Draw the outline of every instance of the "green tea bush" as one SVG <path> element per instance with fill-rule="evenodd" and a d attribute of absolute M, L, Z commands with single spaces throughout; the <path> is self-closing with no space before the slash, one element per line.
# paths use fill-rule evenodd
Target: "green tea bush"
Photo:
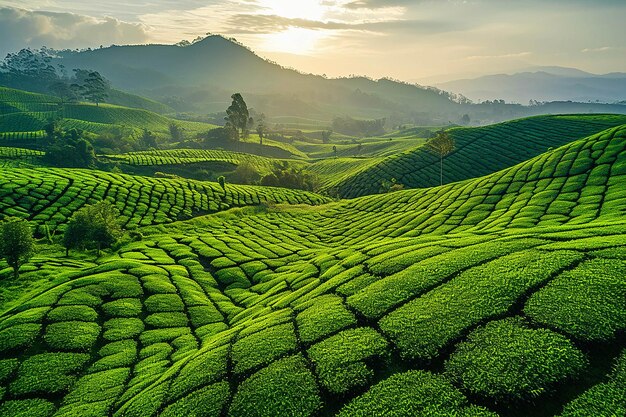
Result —
<path fill-rule="evenodd" d="M 391 337 L 405 357 L 427 360 L 436 357 L 441 349 L 460 337 L 465 330 L 487 319 L 505 314 L 525 293 L 548 280 L 553 274 L 582 259 L 582 255 L 576 252 L 567 251 L 557 252 L 543 252 L 535 250 L 528 250 L 504 256 L 463 272 L 447 283 L 442 285 L 401 307 L 384 317 L 380 322 L 381 329 Z"/>
<path fill-rule="evenodd" d="M 322 404 L 313 376 L 307 368 L 304 360 L 300 355 L 296 355 L 276 361 L 266 368 L 259 371 L 240 384 L 237 392 L 234 396 L 228 415 L 234 417 L 238 416 L 257 417 L 272 417 L 280 415 L 295 417 L 306 417 L 314 415 Z"/>
<path fill-rule="evenodd" d="M 95 343 L 100 333 L 100 326 L 96 323 L 91 323 L 75 321 L 68 321 L 49 324 L 46 329 L 44 337 L 45 342 L 54 350 L 74 350 L 85 351 L 90 350 Z"/>
<path fill-rule="evenodd" d="M 626 329 L 626 282 L 624 278 L 626 274 L 626 261 L 611 259 L 594 259 L 584 263 L 574 270 L 566 272 L 531 297 L 526 304 L 524 312 L 537 322 L 555 328 L 579 339 L 589 341 L 611 341 L 617 333 Z"/>
<path fill-rule="evenodd" d="M 241 339 L 232 345 L 232 357 L 235 373 L 244 373 L 260 365 L 269 363 L 295 350 L 297 342 L 293 324 L 289 323 L 268 328 Z"/>
<path fill-rule="evenodd" d="M 45 353 L 31 356 L 22 362 L 18 370 L 17 378 L 9 385 L 10 392 L 14 395 L 23 395 L 40 393 L 46 395 L 64 392 L 76 381 L 76 375 L 90 359 L 89 354 L 75 353 Z"/>
<path fill-rule="evenodd" d="M 331 392 L 339 394 L 348 392 L 352 388 L 366 385 L 373 375 L 373 371 L 369 369 L 365 361 L 374 359 L 385 355 L 387 344 L 386 340 L 372 328 L 358 328 L 343 331 L 312 346 L 308 351 L 309 356 L 315 365 L 315 370 L 322 384 Z"/>
<path fill-rule="evenodd" d="M 472 332 L 464 342 L 460 343 L 446 364 L 446 372 L 452 380 L 471 393 L 501 401 L 527 399 L 540 396 L 559 382 L 576 377 L 585 367 L 587 363 L 585 356 L 564 336 L 545 329 L 534 330 L 525 326 L 521 320 L 513 318 L 492 322 Z"/>

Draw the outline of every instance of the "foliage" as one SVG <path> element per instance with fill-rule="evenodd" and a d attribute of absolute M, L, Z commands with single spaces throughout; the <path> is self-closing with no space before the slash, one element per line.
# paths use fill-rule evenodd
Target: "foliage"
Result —
<path fill-rule="evenodd" d="M 566 337 L 544 329 L 534 330 L 525 326 L 521 320 L 512 318 L 493 322 L 472 332 L 465 341 L 459 344 L 446 365 L 446 371 L 450 378 L 468 391 L 481 396 L 498 400 L 527 399 L 540 396 L 560 381 L 575 377 L 586 367 L 587 359 Z"/>
<path fill-rule="evenodd" d="M 232 102 L 226 111 L 227 115 L 225 119 L 227 123 L 226 125 L 226 129 L 234 129 L 241 132 L 241 136 L 248 137 L 249 127 L 252 123 L 246 103 L 240 93 L 236 93 L 231 96 Z M 236 140 L 238 140 L 238 136 L 237 134 Z M 228 135 L 232 137 L 234 135 Z"/>
<path fill-rule="evenodd" d="M 349 117 L 335 117 L 332 122 L 332 127 L 334 131 L 344 134 L 349 135 L 363 137 L 368 137 L 381 135 L 385 133 L 384 127 L 386 123 L 386 118 L 371 120 L 360 120 Z"/>
<path fill-rule="evenodd" d="M 0 255 L 2 255 L 14 272 L 14 278 L 18 278 L 19 274 L 19 268 L 33 256 L 35 252 L 35 243 L 33 238 L 32 231 L 27 221 L 18 218 L 10 217 L 0 223 Z"/>
<path fill-rule="evenodd" d="M 452 153 L 455 149 L 455 142 L 448 132 L 442 131 L 437 133 L 437 135 L 426 143 L 427 148 L 438 156 L 440 160 L 440 185 L 443 185 L 443 158 L 447 156 Z"/>
<path fill-rule="evenodd" d="M 277 164 L 270 174 L 263 176 L 260 181 L 260 184 L 265 186 L 280 187 L 313 191 L 317 186 L 318 182 L 317 177 L 313 174 L 308 172 L 303 169 L 294 167 L 289 167 L 284 163 L 282 164 Z"/>
<path fill-rule="evenodd" d="M 116 207 L 105 201 L 102 201 L 93 205 L 88 205 L 75 212 L 72 216 L 65 231 L 63 241 L 66 249 L 75 248 L 83 249 L 91 246 L 95 246 L 99 252 L 101 248 L 105 248 L 109 247 L 117 241 L 122 234 L 122 230 L 119 224 L 118 217 L 119 213 Z"/>

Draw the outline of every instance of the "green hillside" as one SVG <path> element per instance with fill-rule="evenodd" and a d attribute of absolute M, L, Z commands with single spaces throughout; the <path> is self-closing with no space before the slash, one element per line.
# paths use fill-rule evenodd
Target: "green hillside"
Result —
<path fill-rule="evenodd" d="M 570 115 L 566 116 L 541 116 L 507 122 L 479 128 L 457 128 L 449 130 L 455 142 L 455 151 L 444 159 L 443 182 L 448 183 L 489 174 L 520 162 L 576 139 L 585 137 L 610 127 L 626 123 L 626 117 L 621 115 Z M 429 187 L 439 185 L 439 158 L 424 147 L 418 146 L 413 149 L 390 157 L 373 164 L 363 162 L 363 169 L 355 170 L 350 176 L 326 183 L 324 188 L 344 198 L 361 196 L 378 192 L 381 181 L 393 178 L 406 187 L 415 188 Z"/>
<path fill-rule="evenodd" d="M 166 223 L 203 214 L 220 211 L 230 208 L 263 204 L 316 204 L 327 202 L 326 198 L 312 193 L 268 187 L 242 186 L 229 184 L 223 189 L 216 183 L 179 179 L 142 177 L 88 170 L 47 168 L 43 169 L 0 169 L 2 181 L 0 185 L 0 211 L 1 215 L 26 218 L 42 225 L 46 224 L 52 227 L 66 223 L 71 214 L 82 206 L 103 200 L 109 200 L 117 206 L 121 214 L 120 220 L 127 228 Z"/>
<path fill-rule="evenodd" d="M 98 134 L 116 129 L 141 131 L 143 129 L 148 129 L 161 136 L 169 135 L 169 125 L 174 122 L 191 134 L 208 131 L 216 126 L 204 123 L 174 120 L 148 110 L 105 104 L 96 105 L 84 103 L 63 103 L 56 97 L 0 87 L 0 139 L 13 140 L 19 144 L 20 140 L 40 138 L 44 136 L 44 126 L 52 119 L 59 119 L 59 126 L 65 129 L 78 128 L 90 133 Z"/>
<path fill-rule="evenodd" d="M 23 269 L 21 290 L 16 282 L 0 316 L 0 416 L 334 416 L 619 416 L 626 407 L 626 238 L 626 125 L 621 125 L 542 153 L 539 147 L 553 146 L 566 135 L 559 131 L 551 140 L 529 137 L 527 144 L 536 156 L 526 161 L 507 159 L 509 168 L 440 187 L 395 192 L 313 206 L 327 201 L 313 194 L 261 187 L 226 186 L 226 193 L 213 183 L 126 176 L 79 170 L 27 169 L 1 170 L 0 212 L 29 218 L 34 224 L 63 223 L 74 209 L 88 202 L 110 197 L 122 211 L 122 220 L 144 234 L 141 240 L 130 242 L 101 257 L 64 258 L 52 247 L 34 257 Z M 249 209 L 224 209 L 270 201 L 281 204 Z M 573 120 L 571 137 L 592 128 Z M 174 222 L 184 212 L 195 219 Z"/>

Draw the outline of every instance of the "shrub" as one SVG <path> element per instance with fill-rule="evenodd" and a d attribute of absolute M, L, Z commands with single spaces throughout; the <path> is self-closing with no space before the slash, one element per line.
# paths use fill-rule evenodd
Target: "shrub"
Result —
<path fill-rule="evenodd" d="M 500 401 L 507 400 L 525 399 L 540 396 L 558 382 L 577 376 L 585 367 L 587 363 L 585 356 L 565 337 L 545 329 L 533 330 L 524 326 L 522 321 L 516 318 L 492 322 L 472 332 L 466 341 L 459 344 L 446 365 L 446 371 L 452 380 L 460 384 L 464 389 L 475 394 Z"/>
<path fill-rule="evenodd" d="M 358 328 L 343 331 L 314 345 L 308 350 L 309 356 L 313 362 L 321 383 L 330 391 L 334 393 L 345 393 L 352 388 L 366 385 L 373 375 L 373 371 L 369 369 L 364 361 L 376 358 L 385 354 L 387 343 L 385 339 L 372 328 Z"/>
<path fill-rule="evenodd" d="M 560 330 L 579 339 L 589 341 L 611 341 L 617 333 L 626 329 L 626 283 L 623 278 L 626 274 L 626 262 L 619 260 L 595 259 L 584 263 L 577 268 L 561 275 L 532 296 L 527 302 L 524 310 L 527 315 L 537 322 Z"/>
<path fill-rule="evenodd" d="M 321 406 L 321 400 L 313 376 L 307 368 L 304 360 L 300 355 L 296 355 L 276 361 L 266 368 L 259 371 L 241 383 L 237 392 L 234 396 L 228 415 L 234 417 L 240 416 L 255 417 L 271 417 L 278 416 L 305 417 L 312 416 Z"/>
<path fill-rule="evenodd" d="M 100 333 L 100 326 L 95 323 L 91 323 L 76 321 L 68 321 L 49 324 L 46 329 L 44 339 L 49 346 L 55 350 L 76 350 L 87 351 L 94 345 Z"/>
<path fill-rule="evenodd" d="M 76 379 L 75 374 L 80 371 L 90 358 L 89 354 L 73 353 L 45 353 L 31 356 L 22 362 L 19 368 L 17 377 L 9 386 L 10 392 L 14 395 L 21 395 L 39 393 L 46 395 L 58 393 L 65 391 L 73 384 Z"/>
<path fill-rule="evenodd" d="M 280 357 L 295 350 L 297 341 L 295 336 L 293 324 L 289 323 L 268 328 L 241 339 L 232 345 L 232 357 L 235 373 L 243 373 L 263 364 L 267 364 Z"/>

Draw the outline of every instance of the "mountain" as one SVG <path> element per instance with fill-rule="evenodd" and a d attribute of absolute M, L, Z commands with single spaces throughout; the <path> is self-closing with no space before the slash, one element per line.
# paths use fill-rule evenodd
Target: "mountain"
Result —
<path fill-rule="evenodd" d="M 478 78 L 457 80 L 436 84 L 438 88 L 451 91 L 455 91 L 473 100 L 484 100 L 503 99 L 510 102 L 526 103 L 531 100 L 544 101 L 567 101 L 594 102 L 598 101 L 609 103 L 623 101 L 626 97 L 626 73 L 614 73 L 602 75 L 594 74 L 571 68 L 557 67 L 531 67 L 525 71 L 512 74 L 498 74 L 483 76 Z"/>
<path fill-rule="evenodd" d="M 189 46 L 169 45 L 151 45 L 119 46 L 83 51 L 61 51 L 55 62 L 67 68 L 84 68 L 95 69 L 111 81 L 115 87 L 150 97 L 171 105 L 178 104 L 178 110 L 190 110 L 204 113 L 223 111 L 228 105 L 230 95 L 236 91 L 245 93 L 248 103 L 276 116 L 297 116 L 328 121 L 335 116 L 348 115 L 367 118 L 383 117 L 394 112 L 409 113 L 408 109 L 417 109 L 447 120 L 458 112 L 459 104 L 454 101 L 454 97 L 438 90 L 385 79 L 375 80 L 362 77 L 352 78 L 327 79 L 318 75 L 304 74 L 263 59 L 242 45 L 219 36 L 210 36 Z"/>

